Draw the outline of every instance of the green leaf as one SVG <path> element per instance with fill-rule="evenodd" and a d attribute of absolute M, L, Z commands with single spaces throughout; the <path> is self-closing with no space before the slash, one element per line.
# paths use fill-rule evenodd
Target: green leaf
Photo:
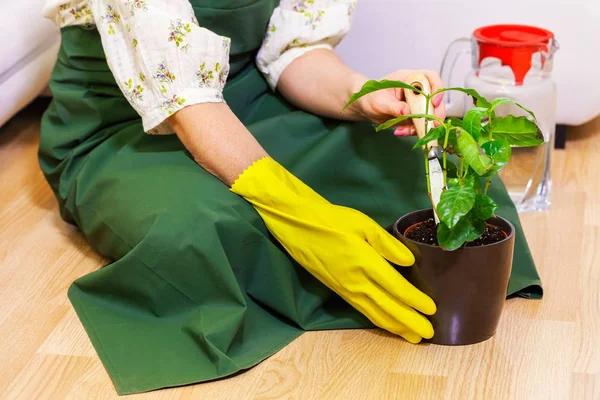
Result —
<path fill-rule="evenodd" d="M 450 179 L 458 178 L 458 168 L 456 164 L 452 161 L 451 160 L 447 160 L 447 164 L 446 168 L 448 181 L 449 183 Z"/>
<path fill-rule="evenodd" d="M 464 178 L 460 179 L 458 177 L 454 177 L 447 179 L 448 186 L 450 187 L 456 185 L 463 185 L 472 187 L 476 193 L 481 189 L 480 177 L 471 169 L 467 167 L 467 174 Z"/>
<path fill-rule="evenodd" d="M 509 161 L 512 154 L 512 150 L 509 144 L 504 140 L 493 140 L 485 143 L 481 146 L 485 153 L 493 159 L 493 165 L 490 170 L 485 176 L 490 176 L 499 172 L 504 168 Z"/>
<path fill-rule="evenodd" d="M 454 117 L 448 117 L 445 122 L 451 124 L 452 126 L 459 127 L 463 127 L 463 123 L 462 119 Z"/>
<path fill-rule="evenodd" d="M 453 251 L 463 246 L 465 243 L 474 241 L 480 238 L 484 233 L 486 229 L 486 225 L 485 221 L 475 217 L 473 212 L 471 212 L 464 217 L 452 228 L 448 228 L 448 226 L 442 222 L 438 225 L 437 236 L 438 242 L 442 248 L 449 251 Z"/>
<path fill-rule="evenodd" d="M 463 128 L 471 134 L 476 141 L 480 141 L 479 140 L 481 133 L 482 128 L 482 124 L 481 122 L 483 118 L 487 113 L 487 109 L 479 107 L 474 107 L 467 111 L 463 119 Z"/>
<path fill-rule="evenodd" d="M 480 96 L 480 97 L 475 99 L 474 104 L 476 107 L 480 107 L 488 109 L 491 107 L 491 103 L 486 99 L 484 97 Z"/>
<path fill-rule="evenodd" d="M 444 126 L 440 126 L 430 130 L 428 134 L 423 137 L 424 138 L 419 139 L 413 147 L 413 150 L 421 147 L 426 145 L 430 142 L 436 140 L 440 138 L 445 135 L 445 130 Z"/>
<path fill-rule="evenodd" d="M 480 178 L 472 169 L 468 169 L 467 171 L 467 175 L 463 178 L 463 182 L 467 185 L 469 185 L 475 189 L 476 191 L 479 189 L 480 185 Z"/>
<path fill-rule="evenodd" d="M 478 144 L 481 146 L 485 143 L 489 141 L 490 141 L 488 125 L 484 125 L 482 129 L 482 133 L 478 141 Z"/>
<path fill-rule="evenodd" d="M 481 187 L 481 179 L 479 175 L 471 168 L 467 166 L 466 176 L 463 178 L 463 182 L 472 186 L 476 192 L 477 193 L 480 191 Z"/>
<path fill-rule="evenodd" d="M 534 122 L 523 116 L 519 117 L 509 116 L 503 117 L 496 117 L 492 122 L 492 130 L 493 138 L 496 139 L 505 140 L 510 146 L 525 147 L 533 147 L 538 146 L 545 142 L 542 132 Z M 485 126 L 487 134 L 489 134 L 489 124 Z"/>
<path fill-rule="evenodd" d="M 460 185 L 454 185 L 447 189 L 442 191 L 440 201 L 437 207 L 437 212 L 440 220 L 450 228 L 453 228 L 459 221 L 459 220 L 471 210 L 474 204 L 476 195 L 474 187 L 468 184 Z"/>
<path fill-rule="evenodd" d="M 534 113 L 530 110 L 518 103 L 517 103 L 511 99 L 502 97 L 494 100 L 491 105 L 490 110 L 489 109 L 490 114 L 500 105 L 510 103 L 515 105 L 519 107 L 528 113 L 535 119 L 536 119 L 536 117 Z"/>
<path fill-rule="evenodd" d="M 467 239 L 468 238 L 470 229 L 468 221 L 466 219 L 462 219 L 454 228 L 450 229 L 445 223 L 441 222 L 438 226 L 437 232 L 437 236 L 438 242 L 441 247 L 446 250 L 453 251 L 463 246 Z"/>
<path fill-rule="evenodd" d="M 479 146 L 472 136 L 466 131 L 460 128 L 457 128 L 457 142 L 458 148 L 464 157 L 465 163 L 471 167 L 478 175 L 482 176 L 490 170 L 493 164 L 492 160 Z"/>
<path fill-rule="evenodd" d="M 484 234 L 486 229 L 486 225 L 485 220 L 478 219 L 474 217 L 472 213 L 465 217 L 466 222 L 468 222 L 467 227 L 467 232 L 465 241 L 470 242 L 474 241 L 480 238 Z"/>
<path fill-rule="evenodd" d="M 448 187 L 451 187 L 460 185 L 460 180 L 457 178 L 449 178 L 448 180 L 447 178 Z"/>
<path fill-rule="evenodd" d="M 498 207 L 492 198 L 486 195 L 480 194 L 476 196 L 474 205 L 473 210 L 474 217 L 480 220 L 485 221 L 494 216 L 495 211 Z"/>
<path fill-rule="evenodd" d="M 412 86 L 401 81 L 391 80 L 383 80 L 379 81 L 373 80 L 368 80 L 362 87 L 360 91 L 353 94 L 348 102 L 344 107 L 344 109 L 357 100 L 362 97 L 373 92 L 386 89 L 397 88 L 407 89 L 412 90 L 419 93 L 423 93 L 420 90 Z"/>
<path fill-rule="evenodd" d="M 424 114 L 407 114 L 409 115 L 404 115 L 393 119 L 386 122 L 376 127 L 377 132 L 387 129 L 398 124 L 403 121 L 408 119 L 419 118 L 424 118 L 430 120 L 434 120 L 439 122 L 443 122 L 439 118 L 432 115 Z"/>
<path fill-rule="evenodd" d="M 490 103 L 474 89 L 470 89 L 457 87 L 451 88 L 443 88 L 436 91 L 432 96 L 439 93 L 449 91 L 459 91 L 471 96 L 474 100 L 474 104 L 478 107 L 489 108 L 491 107 L 491 103 Z"/>
<path fill-rule="evenodd" d="M 457 139 L 456 133 L 456 129 L 451 129 L 448 136 L 448 142 L 446 147 L 445 150 L 448 154 L 457 154 L 458 150 Z"/>

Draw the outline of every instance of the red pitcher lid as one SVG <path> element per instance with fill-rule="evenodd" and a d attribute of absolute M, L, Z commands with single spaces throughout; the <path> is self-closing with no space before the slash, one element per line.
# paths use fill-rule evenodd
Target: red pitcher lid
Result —
<path fill-rule="evenodd" d="M 525 76 L 531 67 L 531 58 L 534 53 L 541 51 L 548 51 L 548 45 L 550 40 L 554 39 L 554 34 L 547 30 L 533 26 L 521 25 L 507 25 L 495 25 L 482 27 L 474 31 L 473 35 L 477 40 L 479 47 L 479 64 L 484 58 L 491 57 L 500 59 L 503 65 L 510 66 L 515 76 L 515 83 L 519 85 L 522 84 Z"/>
<path fill-rule="evenodd" d="M 474 35 L 479 41 L 508 47 L 519 47 L 547 45 L 550 39 L 554 39 L 554 34 L 547 30 L 533 26 L 521 25 L 513 25 L 508 24 L 504 25 L 495 25 L 482 27 L 474 31 Z"/>

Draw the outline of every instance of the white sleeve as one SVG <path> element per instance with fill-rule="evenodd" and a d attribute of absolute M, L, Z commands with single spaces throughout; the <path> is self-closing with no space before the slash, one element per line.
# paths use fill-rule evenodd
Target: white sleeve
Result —
<path fill-rule="evenodd" d="M 224 102 L 222 93 L 229 71 L 229 59 L 230 39 L 216 34 L 199 26 L 191 5 L 188 0 L 92 0 L 88 2 L 73 1 L 60 4 L 53 15 L 48 9 L 45 14 L 62 25 L 85 23 L 83 17 L 73 21 L 76 16 L 89 12 L 100 34 L 108 65 L 125 97 L 142 118 L 144 130 L 152 134 L 169 134 L 174 132 L 167 120 L 171 114 L 188 105 L 210 102 Z M 56 3 L 61 0 L 50 0 Z"/>
<path fill-rule="evenodd" d="M 271 17 L 264 40 L 257 57 L 257 66 L 266 78 L 270 86 L 274 90 L 283 71 L 292 61 L 309 51 L 318 48 L 333 49 L 346 35 L 350 29 L 352 18 L 356 5 L 356 0 L 281 0 L 280 4 L 274 11 Z"/>
<path fill-rule="evenodd" d="M 77 25 L 94 25 L 94 21 L 90 6 L 89 5 L 89 0 L 46 0 L 43 11 L 44 16 L 54 21 L 58 27 L 63 27 Z"/>

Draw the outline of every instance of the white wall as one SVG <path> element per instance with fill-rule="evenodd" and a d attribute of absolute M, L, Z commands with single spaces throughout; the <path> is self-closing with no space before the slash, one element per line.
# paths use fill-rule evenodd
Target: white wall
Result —
<path fill-rule="evenodd" d="M 377 79 L 397 69 L 428 69 L 439 70 L 442 58 L 449 43 L 457 38 L 469 36 L 474 29 L 490 24 L 511 23 L 534 25 L 553 31 L 560 45 L 554 64 L 554 78 L 558 87 L 558 102 L 557 123 L 576 125 L 584 123 L 600 114 L 600 0 L 461 0 L 359 0 L 352 31 L 336 50 L 351 66 L 372 78 Z M 457 74 L 461 79 L 444 83 L 464 85 L 464 77 L 470 66 L 470 59 L 464 59 L 457 66 Z"/>

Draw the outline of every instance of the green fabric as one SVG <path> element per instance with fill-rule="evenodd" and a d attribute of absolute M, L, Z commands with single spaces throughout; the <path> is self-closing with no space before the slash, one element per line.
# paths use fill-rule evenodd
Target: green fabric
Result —
<path fill-rule="evenodd" d="M 40 152 L 40 165 L 57 197 L 63 218 L 79 227 L 94 249 L 114 262 L 75 281 L 68 295 L 120 395 L 210 380 L 254 366 L 308 330 L 366 328 L 373 325 L 294 262 L 272 238 L 253 207 L 196 164 L 175 136 L 151 136 L 144 133 L 140 118 L 123 97 L 108 68 L 97 31 L 73 27 L 62 29 L 62 45 L 51 83 L 54 99 L 43 119 Z M 224 94 L 232 109 L 276 160 L 330 201 L 361 210 L 386 227 L 408 211 L 428 207 L 421 155 L 410 150 L 415 140 L 394 138 L 390 133 L 375 134 L 370 124 L 346 123 L 321 118 L 295 109 L 270 90 L 252 62 L 276 2 L 259 0 L 193 1 L 199 21 L 214 31 L 232 37 L 232 72 Z M 517 236 L 513 271 L 508 295 L 541 298 L 542 288 L 515 211 L 501 182 L 496 179 L 490 193 L 500 206 L 498 213 L 516 224 Z"/>

